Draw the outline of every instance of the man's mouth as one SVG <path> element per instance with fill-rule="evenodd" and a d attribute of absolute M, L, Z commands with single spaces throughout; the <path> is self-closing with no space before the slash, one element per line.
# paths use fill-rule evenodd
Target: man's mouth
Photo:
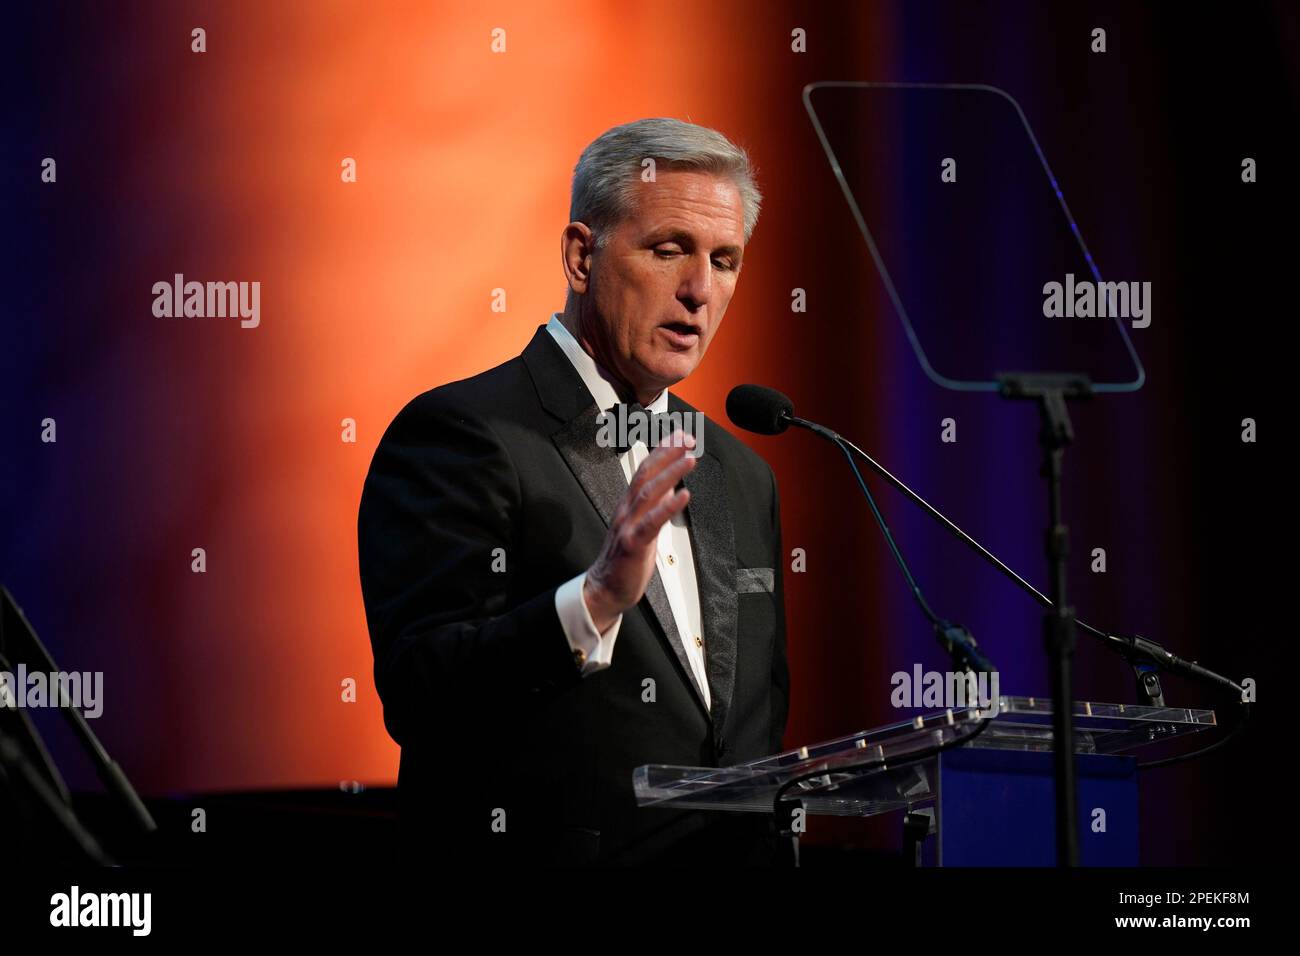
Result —
<path fill-rule="evenodd" d="M 659 328 L 674 347 L 685 349 L 693 347 L 699 340 L 700 330 L 697 326 L 683 322 L 674 322 L 659 326 Z"/>

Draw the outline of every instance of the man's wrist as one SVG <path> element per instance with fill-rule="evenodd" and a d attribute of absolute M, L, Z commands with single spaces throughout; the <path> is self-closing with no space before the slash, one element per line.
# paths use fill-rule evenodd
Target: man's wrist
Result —
<path fill-rule="evenodd" d="M 594 625 L 598 633 L 604 634 L 617 620 L 621 614 L 621 610 L 612 604 L 593 580 L 589 572 L 583 583 L 582 598 Z"/>

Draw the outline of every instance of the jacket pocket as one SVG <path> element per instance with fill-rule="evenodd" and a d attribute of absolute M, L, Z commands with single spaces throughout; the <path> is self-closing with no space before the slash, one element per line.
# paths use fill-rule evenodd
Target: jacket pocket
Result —
<path fill-rule="evenodd" d="M 737 593 L 771 593 L 774 588 L 774 572 L 772 568 L 738 568 L 736 574 L 736 587 Z"/>

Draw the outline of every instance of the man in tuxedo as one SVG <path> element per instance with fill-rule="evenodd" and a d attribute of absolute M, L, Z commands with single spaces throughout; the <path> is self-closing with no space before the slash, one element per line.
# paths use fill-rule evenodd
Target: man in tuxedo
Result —
<path fill-rule="evenodd" d="M 784 864 L 789 844 L 777 837 L 770 816 L 636 806 L 632 772 L 643 764 L 726 766 L 779 752 L 787 719 L 788 685 L 778 495 L 771 467 L 739 441 L 667 390 L 695 370 L 726 313 L 761 201 L 745 153 L 714 129 L 653 118 L 612 128 L 587 147 L 574 173 L 570 219 L 560 243 L 569 298 L 519 356 L 491 370 L 420 394 L 398 414 L 378 445 L 362 495 L 358 527 L 361 580 L 386 728 L 402 749 L 398 788 L 410 847 L 459 862 Z M 675 431 L 655 447 L 640 435 L 618 447 L 600 439 L 604 411 L 616 407 L 704 425 Z"/>

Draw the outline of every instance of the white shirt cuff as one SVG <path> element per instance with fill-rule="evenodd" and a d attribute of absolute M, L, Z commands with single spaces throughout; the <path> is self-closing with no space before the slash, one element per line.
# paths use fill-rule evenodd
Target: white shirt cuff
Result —
<path fill-rule="evenodd" d="M 559 587 L 556 592 L 555 604 L 560 623 L 583 676 L 607 668 L 611 665 L 614 646 L 623 619 L 621 613 L 603 634 L 598 632 L 583 597 L 583 588 L 586 576 L 584 572 Z"/>

